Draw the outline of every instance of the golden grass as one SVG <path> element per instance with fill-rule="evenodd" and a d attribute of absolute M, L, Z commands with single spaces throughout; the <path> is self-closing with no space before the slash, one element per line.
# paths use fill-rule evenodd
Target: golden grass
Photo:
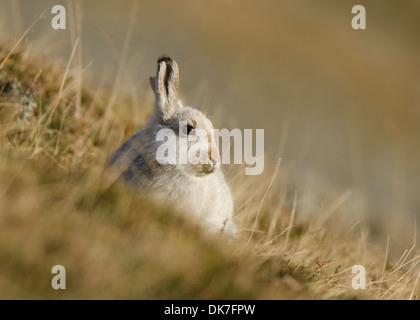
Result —
<path fill-rule="evenodd" d="M 62 70 L 20 49 L 4 46 L 0 47 L 0 140 L 0 298 L 7 299 L 97 299 L 323 299 L 413 299 L 419 292 L 418 278 L 420 257 L 414 244 L 398 261 L 392 261 L 387 250 L 376 250 L 367 241 L 369 231 L 362 221 L 349 229 L 339 218 L 340 203 L 349 199 L 348 191 L 325 202 L 325 208 L 320 208 L 316 218 L 299 215 L 300 194 L 288 197 L 286 185 L 281 182 L 285 169 L 280 164 L 273 170 L 266 169 L 264 176 L 256 178 L 245 177 L 240 167 L 230 182 L 236 199 L 236 220 L 240 230 L 239 239 L 230 243 L 223 237 L 205 234 L 194 225 L 164 205 L 155 203 L 145 195 L 139 195 L 129 188 L 109 180 L 105 168 L 106 159 L 120 143 L 143 125 L 152 107 L 138 98 L 121 95 L 115 89 L 99 88 L 92 89 L 80 82 L 81 75 L 73 72 L 72 59 L 77 49 L 77 40 L 66 69 Z M 51 268 L 57 264 L 65 266 L 67 273 L 67 290 L 51 289 Z M 353 290 L 351 267 L 357 264 L 365 265 L 367 272 L 367 290 Z M 22 96 L 37 104 L 32 116 L 22 117 Z M 19 85 L 18 96 L 11 91 L 11 84 Z"/>

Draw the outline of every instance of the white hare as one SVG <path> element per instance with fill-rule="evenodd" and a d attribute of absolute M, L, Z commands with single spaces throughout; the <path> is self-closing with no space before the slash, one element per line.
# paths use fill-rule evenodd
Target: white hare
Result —
<path fill-rule="evenodd" d="M 118 168 L 124 180 L 138 188 L 144 191 L 153 191 L 162 195 L 180 210 L 188 214 L 211 231 L 222 232 L 233 235 L 237 230 L 232 220 L 233 216 L 233 202 L 231 193 L 220 167 L 220 157 L 212 132 L 213 126 L 209 119 L 201 112 L 191 107 L 183 106 L 179 98 L 179 71 L 177 63 L 169 57 L 164 56 L 158 59 L 157 73 L 155 77 L 150 77 L 150 83 L 155 95 L 155 108 L 154 113 L 147 122 L 145 128 L 132 136 L 112 155 L 109 161 L 112 166 Z M 191 145 L 189 136 L 200 130 L 207 133 L 208 141 L 210 145 L 207 162 L 188 163 L 161 164 L 157 158 L 157 152 L 163 142 L 156 138 L 161 129 L 171 129 L 175 134 L 174 144 L 186 143 L 189 152 Z"/>

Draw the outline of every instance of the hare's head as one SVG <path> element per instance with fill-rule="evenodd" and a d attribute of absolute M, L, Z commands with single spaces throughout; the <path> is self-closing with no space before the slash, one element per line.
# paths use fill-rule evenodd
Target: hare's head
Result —
<path fill-rule="evenodd" d="M 181 170 L 191 175 L 197 176 L 201 176 L 213 173 L 220 167 L 220 157 L 213 133 L 213 127 L 211 121 L 201 112 L 189 106 L 183 106 L 179 98 L 179 69 L 177 63 L 169 57 L 164 56 L 158 59 L 157 72 L 156 77 L 150 77 L 150 83 L 155 95 L 155 113 L 149 125 L 154 127 L 156 140 L 159 146 L 157 149 L 157 157 L 174 160 L 165 163 L 174 165 Z"/>

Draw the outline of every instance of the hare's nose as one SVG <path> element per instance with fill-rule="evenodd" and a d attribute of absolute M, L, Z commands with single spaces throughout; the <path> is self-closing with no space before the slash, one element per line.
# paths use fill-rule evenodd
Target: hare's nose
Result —
<path fill-rule="evenodd" d="M 220 165 L 219 164 L 218 160 L 213 157 L 210 158 L 210 159 L 212 163 L 214 168 L 216 168 Z"/>

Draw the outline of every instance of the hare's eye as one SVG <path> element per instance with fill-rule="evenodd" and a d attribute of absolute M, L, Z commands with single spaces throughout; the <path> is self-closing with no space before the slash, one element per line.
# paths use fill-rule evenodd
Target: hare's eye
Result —
<path fill-rule="evenodd" d="M 195 129 L 193 126 L 189 125 L 187 125 L 187 135 L 191 133 L 190 132 L 194 129 Z"/>

